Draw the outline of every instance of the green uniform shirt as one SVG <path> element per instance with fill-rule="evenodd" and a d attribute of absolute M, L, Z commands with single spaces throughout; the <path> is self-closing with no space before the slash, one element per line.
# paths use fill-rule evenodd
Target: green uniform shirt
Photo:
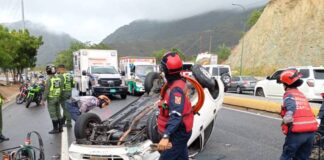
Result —
<path fill-rule="evenodd" d="M 64 85 L 62 81 L 59 77 L 55 75 L 51 75 L 51 77 L 50 75 L 46 81 L 45 88 L 45 89 L 42 99 L 44 101 L 45 101 L 49 98 L 47 97 L 59 97 L 61 93 L 63 90 Z M 60 81 L 60 83 L 56 84 L 58 83 L 53 83 L 53 78 L 57 80 L 59 79 Z M 59 95 L 54 95 L 57 94 L 59 93 L 55 93 L 53 92 L 58 92 L 54 90 L 61 90 L 60 91 Z M 59 86 L 52 86 L 52 84 L 55 85 L 59 85 Z M 58 87 L 60 88 L 58 89 L 57 87 Z"/>
<path fill-rule="evenodd" d="M 65 73 L 63 74 L 59 74 L 59 76 L 62 80 L 64 84 L 63 92 L 64 91 L 71 91 L 72 89 L 73 86 L 74 88 L 74 83 L 73 78 L 69 73 Z"/>

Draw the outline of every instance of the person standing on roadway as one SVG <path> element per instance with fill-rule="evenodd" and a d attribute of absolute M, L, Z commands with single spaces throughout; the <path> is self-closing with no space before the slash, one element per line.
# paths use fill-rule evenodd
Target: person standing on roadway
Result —
<path fill-rule="evenodd" d="M 4 102 L 4 98 L 5 99 L 0 93 L 0 143 L 4 142 L 2 141 L 7 141 L 10 139 L 6 137 L 2 134 L 3 121 L 2 120 L 2 106 Z"/>
<path fill-rule="evenodd" d="M 72 91 L 73 86 L 74 88 L 74 83 L 73 78 L 70 74 L 66 72 L 66 69 L 64 65 L 62 64 L 58 66 L 58 70 L 59 76 L 62 80 L 64 83 L 64 85 L 63 90 L 61 95 L 60 104 L 63 110 L 63 117 L 61 122 L 60 123 L 64 125 L 64 123 L 66 127 L 71 128 L 72 126 L 71 120 L 71 116 L 66 106 L 65 105 L 66 99 L 67 101 L 70 97 L 71 99 Z M 65 123 L 66 120 L 66 125 Z"/>
<path fill-rule="evenodd" d="M 285 91 L 283 98 L 283 104 L 281 112 L 281 116 L 283 117 L 282 131 L 286 136 L 282 154 L 279 160 L 289 160 L 293 159 L 300 160 L 308 160 L 311 153 L 313 142 L 317 128 L 317 122 L 313 113 L 312 112 L 310 105 L 304 94 L 297 89 L 297 87 L 301 86 L 304 81 L 300 79 L 302 76 L 298 71 L 293 69 L 290 69 L 283 72 L 280 76 L 278 83 L 283 83 Z"/>
<path fill-rule="evenodd" d="M 317 117 L 318 123 L 320 124 L 318 130 L 318 131 L 321 135 L 322 137 L 324 134 L 324 93 L 321 94 L 321 95 L 323 99 L 322 106 L 321 104 L 320 110 Z"/>
<path fill-rule="evenodd" d="M 184 78 L 180 75 L 183 65 L 182 61 L 178 54 L 171 52 L 167 52 L 163 57 L 161 63 L 161 70 L 165 75 L 166 81 L 167 79 L 168 90 L 165 95 L 161 95 L 162 97 L 159 103 L 159 107 L 160 111 L 158 117 L 157 123 L 159 132 L 163 135 L 157 147 L 159 151 L 162 151 L 160 158 L 160 160 L 188 160 L 188 153 L 187 144 L 191 136 L 193 124 L 193 120 L 194 116 L 191 108 L 192 108 L 189 98 L 186 95 L 186 83 Z"/>
<path fill-rule="evenodd" d="M 62 132 L 61 116 L 60 109 L 60 97 L 62 93 L 64 85 L 62 80 L 59 76 L 55 75 L 56 73 L 56 67 L 53 65 L 48 65 L 47 67 L 46 65 L 46 70 L 48 77 L 47 81 L 46 82 L 45 90 L 43 95 L 41 105 L 43 106 L 46 104 L 43 102 L 47 101 L 48 102 L 47 107 L 48 105 L 48 109 L 53 126 L 53 130 L 49 131 L 49 134 L 56 134 Z"/>

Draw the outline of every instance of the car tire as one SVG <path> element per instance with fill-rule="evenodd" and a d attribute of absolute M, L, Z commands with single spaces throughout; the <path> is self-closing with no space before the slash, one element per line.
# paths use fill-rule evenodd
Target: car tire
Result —
<path fill-rule="evenodd" d="M 203 66 L 199 65 L 193 65 L 192 70 L 193 74 L 197 81 L 201 84 L 203 88 L 207 88 L 211 90 L 213 90 L 215 87 L 215 82 L 212 78 L 212 77 L 209 73 Z"/>
<path fill-rule="evenodd" d="M 121 99 L 126 99 L 127 97 L 127 93 L 123 94 L 120 94 Z"/>
<path fill-rule="evenodd" d="M 239 86 L 237 86 L 236 91 L 237 94 L 241 94 L 242 92 L 241 87 Z"/>
<path fill-rule="evenodd" d="M 97 124 L 101 123 L 101 120 L 98 115 L 97 115 L 93 113 L 84 113 L 86 114 L 81 114 L 77 119 L 75 123 L 74 131 L 76 140 L 77 139 L 84 139 L 90 136 L 92 129 L 90 126 L 91 123 L 97 123 Z"/>
<path fill-rule="evenodd" d="M 147 135 L 150 140 L 154 143 L 158 143 L 160 141 L 161 137 L 161 136 L 158 131 L 157 124 L 157 115 L 159 111 L 158 110 L 154 110 L 149 114 L 147 122 Z"/>
<path fill-rule="evenodd" d="M 149 94 L 153 86 L 154 80 L 159 79 L 160 76 L 159 73 L 155 72 L 151 72 L 147 74 L 145 78 L 144 84 L 144 88 L 145 92 Z"/>
<path fill-rule="evenodd" d="M 264 97 L 265 97 L 264 92 L 262 88 L 257 88 L 255 95 L 257 96 Z"/>

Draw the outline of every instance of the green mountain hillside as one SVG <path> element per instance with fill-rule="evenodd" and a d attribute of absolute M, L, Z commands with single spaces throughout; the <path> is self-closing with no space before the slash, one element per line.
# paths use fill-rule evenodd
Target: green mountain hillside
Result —
<path fill-rule="evenodd" d="M 212 38 L 212 47 L 214 51 L 219 45 L 224 43 L 228 46 L 233 46 L 237 44 L 242 34 L 243 24 L 243 18 L 246 18 L 251 13 L 252 8 L 243 14 L 240 12 L 232 10 L 217 11 L 178 20 L 161 22 L 162 21 L 142 20 L 134 21 L 128 25 L 122 26 L 113 33 L 104 39 L 102 43 L 108 44 L 118 50 L 120 55 L 150 55 L 153 51 L 165 48 L 169 49 L 175 47 L 179 48 L 187 54 L 192 55 L 202 52 L 208 51 L 209 47 L 210 34 Z"/>

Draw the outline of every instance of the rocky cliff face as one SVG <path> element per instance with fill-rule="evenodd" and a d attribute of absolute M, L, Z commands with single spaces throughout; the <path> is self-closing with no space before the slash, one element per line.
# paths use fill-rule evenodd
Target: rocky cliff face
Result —
<path fill-rule="evenodd" d="M 324 0 L 271 0 L 265 9 L 263 13 L 255 25 L 248 31 L 244 37 L 243 66 L 245 74 L 252 73 L 262 75 L 269 74 L 276 69 L 291 66 L 310 65 L 315 66 L 324 65 Z M 241 54 L 242 38 L 239 44 L 232 50 L 232 54 L 226 62 L 231 65 L 234 70 L 239 70 Z"/>

